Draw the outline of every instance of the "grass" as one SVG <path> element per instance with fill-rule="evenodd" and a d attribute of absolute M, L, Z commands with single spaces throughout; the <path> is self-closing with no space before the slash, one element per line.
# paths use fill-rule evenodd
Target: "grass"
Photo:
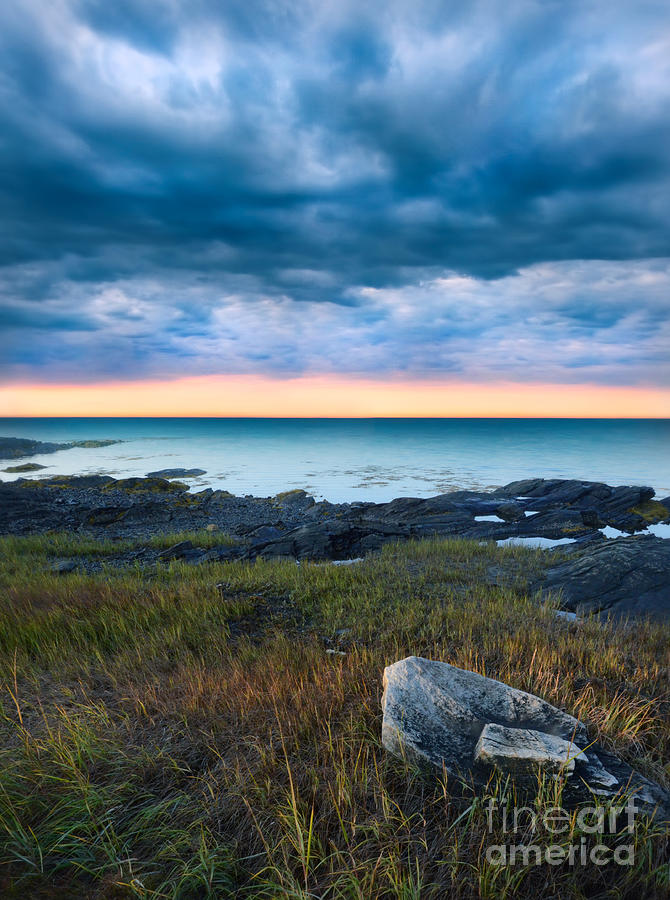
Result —
<path fill-rule="evenodd" d="M 656 500 L 647 500 L 637 506 L 630 509 L 631 513 L 639 515 L 647 522 L 651 524 L 661 521 L 670 515 L 670 510 L 660 502 Z"/>
<path fill-rule="evenodd" d="M 97 542 L 58 534 L 0 539 L 0 893 L 3 897 L 176 898 L 233 897 L 355 898 L 666 897 L 670 889 L 667 833 L 640 817 L 632 837 L 636 857 L 633 866 L 495 865 L 486 859 L 486 847 L 508 841 L 496 819 L 490 832 L 484 801 L 513 799 L 510 784 L 494 779 L 484 792 L 463 791 L 439 773 L 425 773 L 387 754 L 380 746 L 381 677 L 384 666 L 411 653 L 444 660 L 532 691 L 586 721 L 592 734 L 650 776 L 668 784 L 668 629 L 646 623 L 623 629 L 592 621 L 568 624 L 527 596 L 526 583 L 550 558 L 543 551 L 458 540 L 429 540 L 384 548 L 379 555 L 349 567 L 276 561 L 159 565 L 156 570 L 103 568 L 100 573 L 57 575 L 50 570 L 54 555 L 116 555 L 124 542 Z M 539 844 L 595 843 L 574 815 L 565 834 L 538 836 Z M 187 539 L 204 547 L 227 536 L 203 533 L 160 536 L 157 549 Z M 537 784 L 537 811 L 556 805 L 556 784 Z M 326 655 L 325 642 L 346 652 L 344 656 Z"/>

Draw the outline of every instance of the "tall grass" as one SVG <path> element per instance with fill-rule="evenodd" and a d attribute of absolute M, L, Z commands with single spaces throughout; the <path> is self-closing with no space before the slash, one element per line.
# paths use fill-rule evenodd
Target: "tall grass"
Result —
<path fill-rule="evenodd" d="M 390 547 L 350 568 L 280 561 L 166 565 L 63 576 L 51 572 L 51 559 L 70 547 L 71 535 L 0 539 L 0 893 L 6 897 L 177 898 L 226 897 L 366 898 L 665 897 L 670 887 L 665 829 L 640 819 L 634 832 L 635 864 L 624 867 L 494 866 L 486 860 L 487 845 L 504 842 L 498 823 L 490 833 L 484 801 L 509 799 L 511 786 L 494 778 L 485 792 L 465 789 L 440 773 L 426 773 L 386 753 L 380 746 L 381 673 L 385 665 L 411 653 L 452 662 L 538 694 L 586 721 L 590 731 L 650 776 L 668 781 L 668 629 L 644 623 L 620 629 L 598 622 L 566 623 L 526 594 L 527 581 L 546 564 L 546 553 L 441 539 Z M 554 784 L 539 784 L 535 801 L 539 810 L 556 800 Z M 567 845 L 584 837 L 575 818 L 559 840 Z M 90 549 L 102 559 L 119 551 L 112 541 Z M 327 645 L 345 651 L 343 657 L 325 654 Z"/>

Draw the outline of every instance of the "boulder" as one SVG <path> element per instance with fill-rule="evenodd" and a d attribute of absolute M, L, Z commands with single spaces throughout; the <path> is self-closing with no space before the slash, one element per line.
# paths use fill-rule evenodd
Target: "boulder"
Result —
<path fill-rule="evenodd" d="M 505 521 L 517 521 L 524 518 L 524 510 L 518 503 L 508 502 L 500 505 L 495 509 L 495 514 Z"/>
<path fill-rule="evenodd" d="M 296 489 L 277 494 L 274 499 L 275 503 L 280 507 L 286 507 L 293 509 L 307 510 L 315 505 L 314 498 L 305 491 L 300 489 Z"/>
<path fill-rule="evenodd" d="M 430 765 L 458 780 L 482 786 L 488 783 L 494 768 L 508 773 L 523 786 L 532 770 L 545 767 L 554 775 L 564 766 L 567 777 L 564 796 L 567 802 L 589 801 L 595 794 L 615 798 L 619 792 L 631 792 L 649 814 L 659 811 L 662 818 L 670 817 L 670 797 L 664 789 L 645 778 L 616 757 L 588 739 L 586 725 L 538 697 L 482 675 L 441 662 L 417 657 L 408 657 L 384 669 L 382 744 L 389 751 L 411 762 Z"/>
<path fill-rule="evenodd" d="M 199 556 L 202 552 L 196 549 L 191 541 L 187 540 L 177 543 L 159 553 L 157 558 L 164 561 L 169 561 L 179 559 L 188 559 L 195 555 Z"/>
<path fill-rule="evenodd" d="M 384 672 L 382 743 L 389 751 L 446 768 L 453 774 L 470 770 L 475 760 L 475 747 L 485 725 L 492 723 L 517 728 L 530 729 L 559 737 L 567 741 L 575 740 L 579 746 L 586 746 L 588 740 L 585 726 L 576 719 L 537 697 L 481 675 L 440 662 L 417 657 L 409 657 L 386 668 Z"/>
<path fill-rule="evenodd" d="M 245 531 L 245 536 L 250 539 L 253 545 L 265 545 L 272 541 L 280 539 L 283 533 L 282 530 L 274 525 L 263 524 L 249 531 Z"/>
<path fill-rule="evenodd" d="M 631 616 L 644 617 L 667 621 L 670 617 L 670 541 L 649 534 L 596 542 L 586 545 L 582 552 L 571 555 L 569 559 L 548 570 L 541 583 L 535 585 L 543 595 L 560 593 L 562 607 L 581 615 L 598 612 L 605 616 L 620 618 Z"/>
<path fill-rule="evenodd" d="M 55 573 L 60 575 L 72 573 L 77 569 L 77 562 L 74 560 L 61 560 L 54 562 L 52 569 Z"/>

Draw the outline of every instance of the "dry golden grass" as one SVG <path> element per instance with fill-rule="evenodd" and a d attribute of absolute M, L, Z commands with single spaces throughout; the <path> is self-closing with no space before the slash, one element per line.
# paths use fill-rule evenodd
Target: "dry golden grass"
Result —
<path fill-rule="evenodd" d="M 668 628 L 643 624 L 625 629 L 590 621 L 573 626 L 524 594 L 525 580 L 547 562 L 543 552 L 440 540 L 388 547 L 378 556 L 351 567 L 273 562 L 191 565 L 172 563 L 152 572 L 139 569 L 59 576 L 49 571 L 52 556 L 118 553 L 118 545 L 78 543 L 63 535 L 1 541 L 0 722 L 3 744 L 0 779 L 0 889 L 3 897 L 178 898 L 235 897 L 357 898 L 666 897 L 670 886 L 667 833 L 641 819 L 636 823 L 634 867 L 494 866 L 485 861 L 486 846 L 503 841 L 500 833 L 489 834 L 483 802 L 490 796 L 502 801 L 510 787 L 493 780 L 487 792 L 472 792 L 390 757 L 380 746 L 381 676 L 385 665 L 410 653 L 448 661 L 536 693 L 587 721 L 590 731 L 647 774 L 668 782 Z M 537 808 L 556 802 L 553 785 L 538 785 Z M 583 835 L 575 819 L 561 841 L 578 843 Z M 489 585 L 490 571 L 505 573 L 503 588 Z M 326 655 L 324 639 L 346 651 L 344 656 Z"/>

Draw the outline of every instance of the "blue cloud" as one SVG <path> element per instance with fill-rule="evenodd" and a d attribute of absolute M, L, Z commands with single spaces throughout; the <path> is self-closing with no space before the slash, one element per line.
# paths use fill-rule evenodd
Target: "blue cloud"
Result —
<path fill-rule="evenodd" d="M 577 367 L 599 382 L 666 382 L 667 372 L 659 339 L 668 329 L 665 262 L 670 255 L 670 26 L 666 4 L 475 2 L 308 3 L 118 0 L 66 0 L 56 5 L 29 0 L 0 8 L 0 207 L 5 228 L 0 245 L 0 318 L 5 325 L 0 370 L 7 377 L 93 378 L 119 371 L 110 359 L 123 358 L 127 377 L 195 371 L 313 371 L 320 365 L 336 370 L 461 372 L 472 377 L 539 377 L 529 360 L 554 379 L 572 380 Z M 462 276 L 466 287 L 457 306 L 435 286 Z M 334 352 L 312 352 L 326 322 Z M 570 285 L 556 303 L 557 271 Z M 563 363 L 546 348 L 563 346 Z"/>

